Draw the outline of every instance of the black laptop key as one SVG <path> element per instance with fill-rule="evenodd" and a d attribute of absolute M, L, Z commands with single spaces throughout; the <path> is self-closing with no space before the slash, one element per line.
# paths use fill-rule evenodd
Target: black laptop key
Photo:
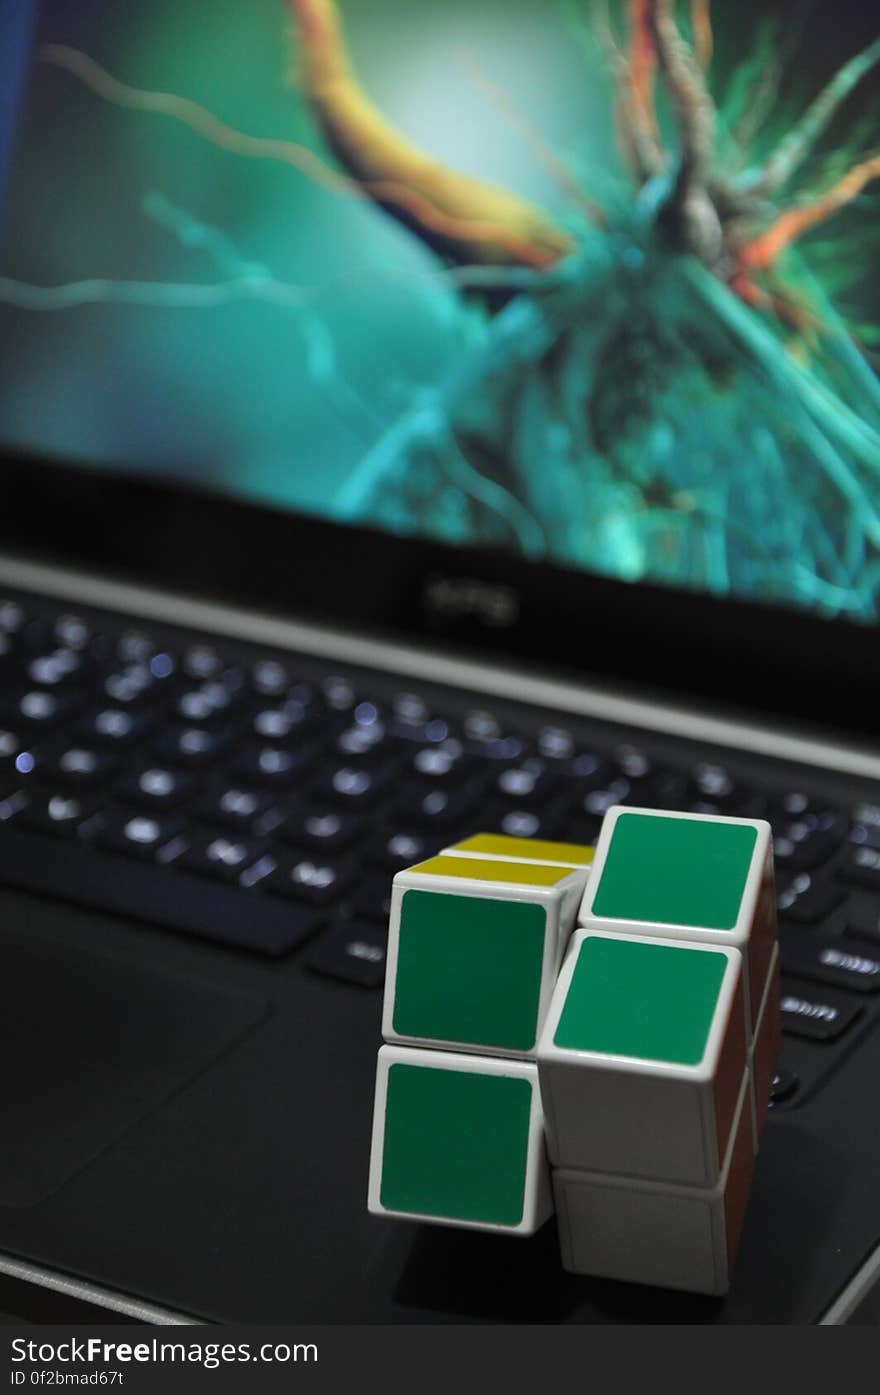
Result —
<path fill-rule="evenodd" d="M 317 973 L 345 982 L 368 988 L 378 988 L 384 983 L 387 945 L 387 933 L 375 924 L 362 921 L 351 921 L 337 927 L 317 940 L 306 961 L 307 967 Z"/>
<path fill-rule="evenodd" d="M 820 814 L 774 823 L 773 828 L 774 859 L 778 867 L 794 870 L 811 870 L 824 864 L 837 850 L 844 838 L 845 830 L 843 823 L 833 812 L 827 811 Z"/>
<path fill-rule="evenodd" d="M 189 646 L 183 653 L 181 659 L 181 671 L 189 678 L 199 680 L 213 679 L 222 676 L 227 664 L 220 652 L 211 645 L 202 643 Z"/>
<path fill-rule="evenodd" d="M 780 1006 L 783 1031 L 819 1041 L 832 1041 L 841 1036 L 858 1018 L 862 1010 L 858 1002 L 846 999 L 840 994 L 829 994 L 820 986 L 797 980 L 783 980 Z"/>
<path fill-rule="evenodd" d="M 274 794 L 264 789 L 244 788 L 236 786 L 228 786 L 212 793 L 199 806 L 199 817 L 207 823 L 219 825 L 243 833 L 248 833 L 258 828 L 265 829 L 267 820 L 275 826 L 281 821 Z"/>
<path fill-rule="evenodd" d="M 263 786 L 273 789 L 287 788 L 313 766 L 317 758 L 317 748 L 312 745 L 283 746 L 271 744 L 246 744 L 236 756 L 229 768 L 231 774 L 243 784 Z"/>
<path fill-rule="evenodd" d="M 880 904 L 875 897 L 861 897 L 857 895 L 847 909 L 845 920 L 847 933 L 864 940 L 880 943 Z"/>
<path fill-rule="evenodd" d="M 101 687 L 101 695 L 105 701 L 112 705 L 128 707 L 149 707 L 165 702 L 169 692 L 168 681 L 173 671 L 173 663 L 170 656 L 156 654 L 149 662 L 130 663 L 113 669 L 103 680 Z"/>
<path fill-rule="evenodd" d="M 259 705 L 251 718 L 251 731 L 254 738 L 259 741 L 281 742 L 289 740 L 296 741 L 312 722 L 307 707 L 301 702 L 291 699 L 280 705 Z"/>
<path fill-rule="evenodd" d="M 182 839 L 183 823 L 178 816 L 146 813 L 133 809 L 116 808 L 102 813 L 88 830 L 90 839 L 101 846 L 134 858 L 149 860 L 169 860 L 178 846 L 182 852 L 185 843 Z M 161 856 L 166 849 L 170 850 L 165 859 Z"/>
<path fill-rule="evenodd" d="M 207 682 L 197 687 L 189 688 L 180 693 L 176 700 L 174 710 L 178 719 L 185 724 L 202 723 L 223 723 L 236 713 L 242 703 L 241 692 L 218 679 Z"/>
<path fill-rule="evenodd" d="M 782 951 L 783 963 L 787 972 L 854 991 L 868 993 L 880 991 L 880 958 L 859 952 L 857 948 L 840 941 L 825 943 L 808 940 L 799 934 L 794 941 L 790 935 L 783 940 Z"/>
<path fill-rule="evenodd" d="M 95 643 L 97 637 L 96 632 L 92 624 L 82 616 L 72 613 L 64 613 L 57 618 L 52 627 L 52 633 L 55 640 L 63 647 L 76 650 L 84 650 Z"/>
<path fill-rule="evenodd" d="M 286 695 L 294 681 L 292 673 L 286 665 L 274 659 L 264 659 L 256 662 L 251 669 L 249 679 L 251 688 L 258 696 L 270 699 L 279 699 Z"/>
<path fill-rule="evenodd" d="M 22 606 L 16 601 L 5 599 L 0 599 L 0 632 L 12 635 L 21 633 L 27 621 L 27 616 Z"/>
<path fill-rule="evenodd" d="M 4 727 L 0 727 L 0 775 L 16 775 L 16 759 L 25 747 L 26 743 L 18 732 Z"/>
<path fill-rule="evenodd" d="M 147 711 L 110 705 L 105 705 L 92 708 L 85 712 L 76 725 L 76 733 L 88 744 L 102 745 L 112 749 L 121 749 L 137 742 L 150 730 L 156 720 L 155 715 Z"/>
<path fill-rule="evenodd" d="M 571 817 L 580 820 L 584 818 L 589 821 L 602 818 L 610 807 L 631 801 L 632 790 L 630 782 L 625 777 L 620 776 L 606 784 L 600 785 L 579 795 L 570 811 Z"/>
<path fill-rule="evenodd" d="M 689 782 L 689 798 L 692 805 L 706 800 L 714 809 L 732 808 L 742 796 L 732 773 L 723 765 L 710 762 L 699 762 L 691 770 Z"/>
<path fill-rule="evenodd" d="M 854 846 L 865 846 L 876 849 L 880 849 L 880 824 L 864 824 L 856 823 L 849 830 L 848 841 Z"/>
<path fill-rule="evenodd" d="M 368 726 L 354 725 L 344 727 L 333 739 L 327 749 L 327 762 L 340 766 L 359 766 L 380 767 L 389 774 L 407 762 L 407 745 L 402 739 L 394 735 L 380 722 Z"/>
<path fill-rule="evenodd" d="M 880 805 L 863 802 L 854 807 L 851 812 L 851 819 L 850 840 L 857 845 L 865 844 L 872 847 L 880 847 Z"/>
<path fill-rule="evenodd" d="M 64 836 L 73 836 L 81 824 L 95 812 L 98 802 L 94 797 L 68 791 L 50 791 L 28 788 L 27 799 L 16 819 L 17 824 L 38 832 Z"/>
<path fill-rule="evenodd" d="M 159 765 L 147 767 L 127 777 L 120 788 L 121 797 L 128 802 L 150 809 L 161 810 L 173 808 L 183 803 L 197 792 L 196 780 L 192 774 L 182 769 Z"/>
<path fill-rule="evenodd" d="M 321 927 L 321 917 L 305 905 L 272 897 L 252 896 L 239 889 L 164 864 L 151 853 L 141 860 L 132 859 L 129 848 L 123 846 L 124 857 L 102 847 L 83 846 L 78 840 L 52 839 L 19 828 L 0 826 L 0 882 L 70 902 L 82 904 L 198 936 L 246 951 L 275 957 L 288 953 Z"/>
<path fill-rule="evenodd" d="M 40 687 L 53 688 L 63 688 L 83 681 L 89 667 L 86 657 L 78 649 L 58 648 L 48 652 L 36 654 L 29 659 L 25 667 L 26 678 L 29 683 Z"/>
<path fill-rule="evenodd" d="M 113 653 L 115 658 L 121 665 L 140 664 L 149 664 L 151 658 L 159 651 L 159 647 L 150 635 L 142 631 L 136 630 L 126 630 L 116 639 Z"/>
<path fill-rule="evenodd" d="M 385 869 L 389 875 L 427 859 L 438 851 L 445 840 L 429 832 L 408 829 L 382 833 L 371 841 L 366 850 L 366 857 L 369 862 Z"/>
<path fill-rule="evenodd" d="M 880 891 L 880 850 L 869 846 L 856 846 L 850 848 L 845 859 L 838 870 L 838 875 L 844 880 L 874 891 Z"/>
<path fill-rule="evenodd" d="M 803 820 L 814 826 L 825 826 L 841 817 L 841 811 L 822 801 L 818 801 L 803 790 L 791 790 L 780 796 L 776 796 L 770 801 L 768 817 L 774 828 L 778 825 L 793 820 Z"/>
<path fill-rule="evenodd" d="M 23 775 L 27 776 L 33 769 L 34 761 L 33 753 L 27 748 L 26 740 L 13 731 L 0 726 L 0 794 L 21 784 Z M 25 768 L 22 771 L 22 757 Z"/>
<path fill-rule="evenodd" d="M 2 716 L 14 726 L 24 726 L 33 731 L 51 729 L 73 713 L 81 702 L 79 691 L 67 689 L 60 691 L 27 687 L 3 701 Z"/>
<path fill-rule="evenodd" d="M 342 808 L 329 806 L 315 807 L 300 804 L 292 807 L 280 830 L 281 836 L 299 847 L 306 848 L 331 856 L 347 848 L 364 836 L 368 828 L 366 817 Z"/>
<path fill-rule="evenodd" d="M 573 793 L 582 795 L 589 791 L 606 787 L 618 776 L 611 763 L 593 750 L 579 750 L 565 768 L 565 773 L 570 779 Z"/>
<path fill-rule="evenodd" d="M 450 742 L 439 745 L 429 745 L 415 751 L 404 768 L 403 777 L 422 782 L 425 788 L 459 787 L 470 779 L 479 768 L 479 764 L 474 757 L 464 755 L 459 742 Z"/>
<path fill-rule="evenodd" d="M 489 789 L 491 797 L 519 806 L 542 806 L 563 787 L 563 781 L 557 773 L 546 770 L 541 762 L 530 762 L 501 769 L 493 779 Z"/>
<path fill-rule="evenodd" d="M 561 761 L 570 762 L 576 754 L 576 741 L 573 733 L 567 728 L 556 726 L 546 726 L 539 731 L 536 744 L 538 753 L 542 758 L 552 761 Z"/>
<path fill-rule="evenodd" d="M 17 785 L 5 781 L 0 784 L 0 826 L 18 818 L 28 805 L 29 799 L 29 794 L 27 790 Z"/>
<path fill-rule="evenodd" d="M 219 833 L 199 831 L 189 838 L 189 845 L 180 857 L 178 865 L 192 871 L 231 883 L 237 882 L 246 869 L 256 864 L 264 853 L 264 845 L 256 840 Z"/>
<path fill-rule="evenodd" d="M 826 877 L 801 873 L 779 891 L 777 898 L 778 912 L 785 920 L 794 924 L 806 926 L 818 925 L 832 914 L 846 900 L 846 892 L 842 887 Z"/>
<path fill-rule="evenodd" d="M 475 810 L 476 796 L 469 790 L 454 790 L 438 789 L 425 791 L 423 784 L 411 784 L 402 789 L 397 805 L 397 811 L 402 821 L 415 823 L 428 828 L 447 829 L 454 825 L 459 826 Z"/>
<path fill-rule="evenodd" d="M 96 787 L 109 778 L 116 768 L 116 761 L 113 754 L 101 748 L 55 743 L 38 750 L 35 755 L 34 776 L 45 784 L 57 784 L 84 789 Z"/>
<path fill-rule="evenodd" d="M 340 899 L 345 891 L 352 885 L 358 870 L 357 863 L 347 859 L 331 859 L 303 852 L 303 854 L 285 857 L 279 860 L 279 865 L 267 883 L 270 889 L 280 894 L 317 907 L 328 906 Z"/>
<path fill-rule="evenodd" d="M 380 922 L 387 927 L 389 917 L 392 888 L 392 879 L 378 873 L 372 873 L 356 885 L 355 890 L 346 896 L 346 900 L 357 916 Z"/>
<path fill-rule="evenodd" d="M 482 808 L 481 815 L 486 827 L 514 837 L 546 839 L 554 837 L 566 829 L 564 821 L 551 810 L 547 811 L 533 808 L 495 804 Z"/>
<path fill-rule="evenodd" d="M 383 797 L 389 782 L 389 774 L 383 769 L 346 764 L 336 767 L 330 766 L 324 768 L 311 790 L 315 798 L 341 804 L 354 809 L 366 809 L 374 805 Z"/>
<path fill-rule="evenodd" d="M 351 682 L 343 676 L 331 675 L 323 680 L 320 686 L 323 701 L 330 710 L 338 712 L 348 712 L 354 709 L 358 703 L 358 696 Z"/>
<path fill-rule="evenodd" d="M 231 733 L 226 729 L 172 724 L 161 731 L 154 744 L 155 753 L 166 761 L 188 767 L 199 767 L 208 765 L 218 760 L 231 744 Z"/>

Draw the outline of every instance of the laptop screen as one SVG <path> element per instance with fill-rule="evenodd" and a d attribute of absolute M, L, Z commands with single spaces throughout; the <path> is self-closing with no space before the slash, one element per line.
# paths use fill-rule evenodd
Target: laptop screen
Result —
<path fill-rule="evenodd" d="M 17 453 L 189 486 L 297 514 L 544 563 L 578 572 L 874 623 L 880 612 L 880 265 L 878 128 L 880 16 L 860 0 L 825 5 L 794 0 L 656 0 L 443 0 L 267 0 L 240 6 L 221 0 L 45 0 L 36 13 L 19 3 L 19 39 L 0 48 L 3 92 L 11 94 L 31 20 L 22 96 L 8 153 L 0 234 L 0 445 Z"/>

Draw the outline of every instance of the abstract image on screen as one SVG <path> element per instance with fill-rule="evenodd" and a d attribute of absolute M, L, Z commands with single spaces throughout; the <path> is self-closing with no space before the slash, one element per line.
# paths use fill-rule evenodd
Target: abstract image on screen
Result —
<path fill-rule="evenodd" d="M 44 4 L 7 196 L 0 256 L 0 439 L 17 449 L 170 479 L 333 519 L 635 581 L 648 580 L 874 623 L 880 615 L 880 284 L 878 94 L 880 20 L 861 4 L 708 0 L 450 0 L 441 7 L 424 0 L 258 0 L 244 8 L 217 0 L 156 0 L 122 7 Z"/>

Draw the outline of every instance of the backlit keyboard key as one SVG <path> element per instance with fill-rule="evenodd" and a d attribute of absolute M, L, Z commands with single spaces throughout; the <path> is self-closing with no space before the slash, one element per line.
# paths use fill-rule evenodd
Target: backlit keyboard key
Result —
<path fill-rule="evenodd" d="M 90 828 L 90 835 L 98 845 L 134 857 L 151 860 L 180 837 L 184 826 L 180 818 L 145 814 L 132 810 L 119 810 L 100 815 L 94 830 Z"/>
<path fill-rule="evenodd" d="M 318 940 L 307 960 L 307 967 L 314 972 L 348 983 L 367 988 L 380 987 L 384 981 L 386 960 L 387 934 L 375 924 L 361 921 L 352 921 L 338 927 Z"/>
<path fill-rule="evenodd" d="M 127 779 L 121 787 L 122 796 L 129 802 L 155 809 L 172 808 L 186 801 L 196 792 L 197 786 L 194 777 L 185 771 L 166 767 L 154 766 L 145 769 Z"/>
<path fill-rule="evenodd" d="M 799 982 L 783 980 L 780 1007 L 783 1030 L 792 1034 L 806 1037 L 819 1041 L 830 1041 L 837 1038 L 852 1025 L 861 1013 L 861 1006 L 844 1000 L 842 996 L 829 995 L 820 988 Z"/>
<path fill-rule="evenodd" d="M 348 861 L 323 859 L 316 855 L 282 859 L 276 871 L 269 881 L 271 890 L 315 906 L 329 905 L 341 898 L 342 894 L 353 883 L 357 870 L 357 864 Z"/>
<path fill-rule="evenodd" d="M 199 832 L 194 838 L 178 862 L 181 867 L 228 882 L 236 882 L 247 868 L 258 862 L 264 850 L 263 845 L 253 840 Z"/>

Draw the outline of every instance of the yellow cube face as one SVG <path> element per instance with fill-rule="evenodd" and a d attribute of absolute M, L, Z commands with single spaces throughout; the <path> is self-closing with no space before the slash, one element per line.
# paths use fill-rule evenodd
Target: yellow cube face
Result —
<path fill-rule="evenodd" d="M 591 865 L 594 854 L 594 847 L 575 844 L 522 838 L 493 833 L 481 833 L 472 836 L 443 851 L 449 854 L 560 865 L 570 867 L 584 867 Z"/>

